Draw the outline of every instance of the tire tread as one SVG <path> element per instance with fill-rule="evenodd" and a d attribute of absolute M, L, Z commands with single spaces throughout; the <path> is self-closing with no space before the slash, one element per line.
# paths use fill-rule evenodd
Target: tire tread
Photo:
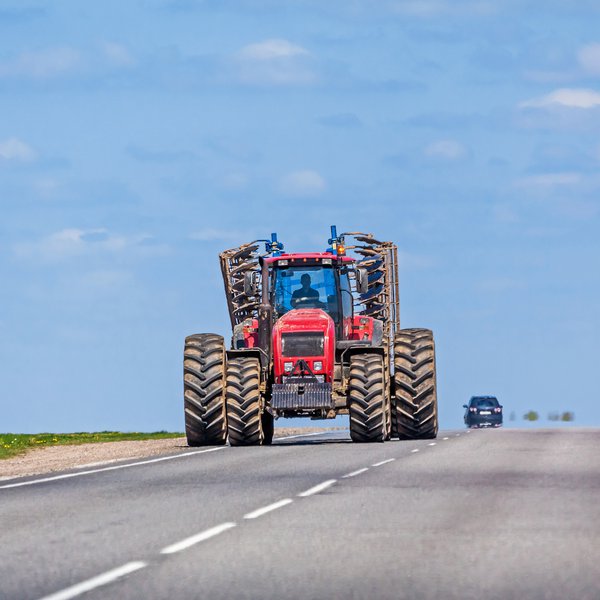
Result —
<path fill-rule="evenodd" d="M 438 427 L 436 381 L 435 348 L 433 334 L 429 329 L 405 329 L 397 332 L 394 342 L 394 374 L 395 408 L 393 412 L 394 430 L 400 439 L 433 439 L 437 437 Z"/>

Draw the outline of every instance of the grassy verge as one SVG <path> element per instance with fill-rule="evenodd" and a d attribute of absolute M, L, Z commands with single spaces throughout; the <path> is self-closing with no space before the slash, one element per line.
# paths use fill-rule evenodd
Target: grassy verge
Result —
<path fill-rule="evenodd" d="M 12 457 L 21 454 L 30 449 L 50 446 L 121 441 L 161 439 L 180 437 L 184 435 L 183 433 L 162 431 L 150 433 L 133 432 L 129 433 L 102 431 L 104 432 L 88 433 L 84 432 L 80 433 L 58 434 L 45 433 L 35 434 L 0 434 L 0 460 Z"/>

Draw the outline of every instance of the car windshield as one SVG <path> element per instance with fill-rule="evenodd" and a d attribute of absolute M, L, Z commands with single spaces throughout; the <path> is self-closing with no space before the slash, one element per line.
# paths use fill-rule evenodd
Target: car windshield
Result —
<path fill-rule="evenodd" d="M 320 308 L 328 312 L 337 322 L 338 308 L 338 301 L 336 289 L 335 273 L 333 267 L 311 266 L 295 267 L 281 267 L 274 269 L 273 278 L 274 309 L 279 316 L 295 308 Z"/>
<path fill-rule="evenodd" d="M 480 408 L 493 408 L 499 406 L 497 399 L 493 398 L 483 398 L 479 399 L 472 399 L 471 405 Z"/>

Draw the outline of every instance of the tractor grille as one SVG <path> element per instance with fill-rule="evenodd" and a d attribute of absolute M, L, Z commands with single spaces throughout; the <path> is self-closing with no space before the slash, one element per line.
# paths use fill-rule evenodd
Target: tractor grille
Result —
<path fill-rule="evenodd" d="M 286 357 L 296 357 L 323 356 L 324 350 L 324 334 L 321 332 L 296 332 L 292 333 L 282 333 L 282 354 Z"/>
<path fill-rule="evenodd" d="M 332 397 L 332 389 L 330 383 L 295 383 L 273 384 L 271 404 L 274 409 L 287 410 L 301 410 L 324 409 L 330 409 L 334 407 Z"/>

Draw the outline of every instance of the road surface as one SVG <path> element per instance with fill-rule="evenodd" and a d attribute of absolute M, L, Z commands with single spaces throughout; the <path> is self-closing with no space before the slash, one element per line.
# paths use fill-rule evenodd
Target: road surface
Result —
<path fill-rule="evenodd" d="M 600 599 L 600 431 L 591 429 L 445 431 L 435 440 L 364 445 L 352 444 L 343 431 L 277 441 L 272 447 L 190 449 L 176 455 L 38 477 L 0 482 L 0 596 L 2 600 L 66 599 L 70 598 L 171 599 L 401 599 Z"/>

